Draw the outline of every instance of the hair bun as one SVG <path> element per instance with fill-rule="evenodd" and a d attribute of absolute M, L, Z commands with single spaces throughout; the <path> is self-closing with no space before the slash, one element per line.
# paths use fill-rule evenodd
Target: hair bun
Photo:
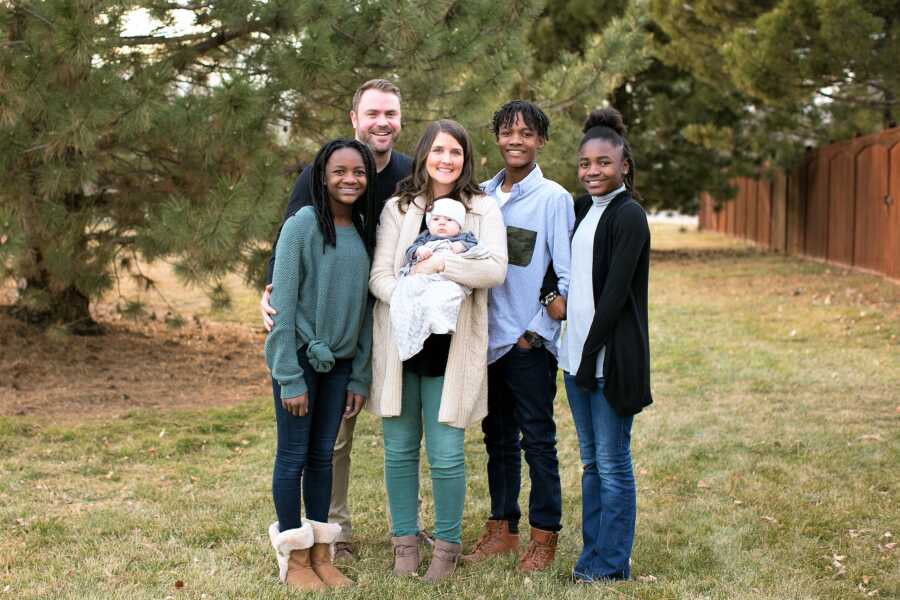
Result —
<path fill-rule="evenodd" d="M 589 115 L 586 120 L 583 127 L 583 133 L 587 133 L 588 130 L 594 127 L 607 127 L 624 137 L 627 132 L 627 128 L 619 111 L 612 107 L 605 107 L 592 111 Z"/>

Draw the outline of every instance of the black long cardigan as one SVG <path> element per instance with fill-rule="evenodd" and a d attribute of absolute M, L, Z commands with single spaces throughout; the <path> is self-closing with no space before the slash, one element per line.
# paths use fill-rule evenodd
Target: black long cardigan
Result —
<path fill-rule="evenodd" d="M 649 338 L 648 333 L 648 288 L 650 245 L 650 233 L 644 209 L 626 191 L 615 196 L 605 210 L 597 226 L 594 241 L 592 278 L 595 312 L 582 353 L 582 359 L 575 380 L 581 388 L 597 389 L 596 366 L 598 354 L 606 346 L 603 368 L 604 396 L 621 416 L 635 415 L 651 403 Z M 591 195 L 585 195 L 575 199 L 576 231 L 592 204 Z"/>

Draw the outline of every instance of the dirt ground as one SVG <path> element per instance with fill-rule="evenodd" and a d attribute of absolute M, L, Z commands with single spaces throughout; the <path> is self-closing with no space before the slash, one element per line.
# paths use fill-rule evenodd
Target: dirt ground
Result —
<path fill-rule="evenodd" d="M 92 308 L 93 315 L 108 331 L 107 335 L 92 337 L 69 336 L 54 328 L 42 331 L 19 321 L 0 310 L 0 416 L 21 415 L 41 415 L 59 420 L 114 417 L 139 407 L 182 408 L 225 405 L 271 394 L 270 382 L 262 353 L 264 334 L 262 329 L 227 318 L 215 321 L 201 311 L 180 313 L 186 320 L 182 327 L 174 329 L 149 316 L 130 321 L 117 313 L 113 301 L 104 301 Z M 10 288 L 0 290 L 0 309 L 12 302 Z"/>

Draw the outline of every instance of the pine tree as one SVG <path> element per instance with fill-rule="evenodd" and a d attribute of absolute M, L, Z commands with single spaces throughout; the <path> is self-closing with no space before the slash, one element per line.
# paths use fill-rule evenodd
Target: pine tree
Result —
<path fill-rule="evenodd" d="M 218 2 L 163 0 L 132 1 L 47 0 L 3 3 L 0 10 L 0 158 L 0 270 L 21 282 L 17 312 L 32 319 L 60 321 L 83 333 L 96 330 L 88 305 L 139 261 L 169 258 L 186 281 L 214 286 L 223 275 L 237 268 L 250 280 L 258 277 L 290 186 L 285 166 L 309 158 L 323 139 L 350 133 L 346 117 L 355 86 L 372 76 L 392 79 L 404 90 L 404 126 L 415 131 L 417 122 L 441 116 L 481 117 L 495 90 L 509 86 L 514 58 L 524 53 L 523 30 L 538 13 L 537 1 L 436 0 L 423 9 L 420 3 L 391 0 L 237 0 Z M 128 27 L 137 10 L 155 26 L 135 35 Z"/>

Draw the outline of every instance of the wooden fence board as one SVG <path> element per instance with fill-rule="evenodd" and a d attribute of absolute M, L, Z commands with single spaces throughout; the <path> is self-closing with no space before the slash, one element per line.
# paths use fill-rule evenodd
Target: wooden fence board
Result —
<path fill-rule="evenodd" d="M 805 245 L 805 253 L 812 256 L 823 258 L 827 256 L 828 212 L 828 172 L 827 165 L 817 160 L 811 160 L 808 164 L 807 177 Z"/>
<path fill-rule="evenodd" d="M 786 252 L 787 232 L 787 176 L 783 173 L 779 171 L 775 175 L 772 182 L 771 201 L 770 205 L 771 209 L 770 247 L 775 250 L 781 252 Z"/>
<path fill-rule="evenodd" d="M 854 159 L 848 152 L 840 151 L 833 155 L 827 163 L 829 169 L 827 255 L 828 260 L 847 265 L 853 265 L 854 245 L 854 220 L 855 208 L 853 200 L 854 184 Z"/>
<path fill-rule="evenodd" d="M 885 267 L 885 255 L 884 251 L 888 238 L 888 208 L 884 200 L 888 192 L 888 162 L 887 150 L 883 145 L 876 143 L 864 147 L 856 156 L 857 177 L 856 182 L 856 217 L 854 255 L 854 265 L 883 272 Z"/>

